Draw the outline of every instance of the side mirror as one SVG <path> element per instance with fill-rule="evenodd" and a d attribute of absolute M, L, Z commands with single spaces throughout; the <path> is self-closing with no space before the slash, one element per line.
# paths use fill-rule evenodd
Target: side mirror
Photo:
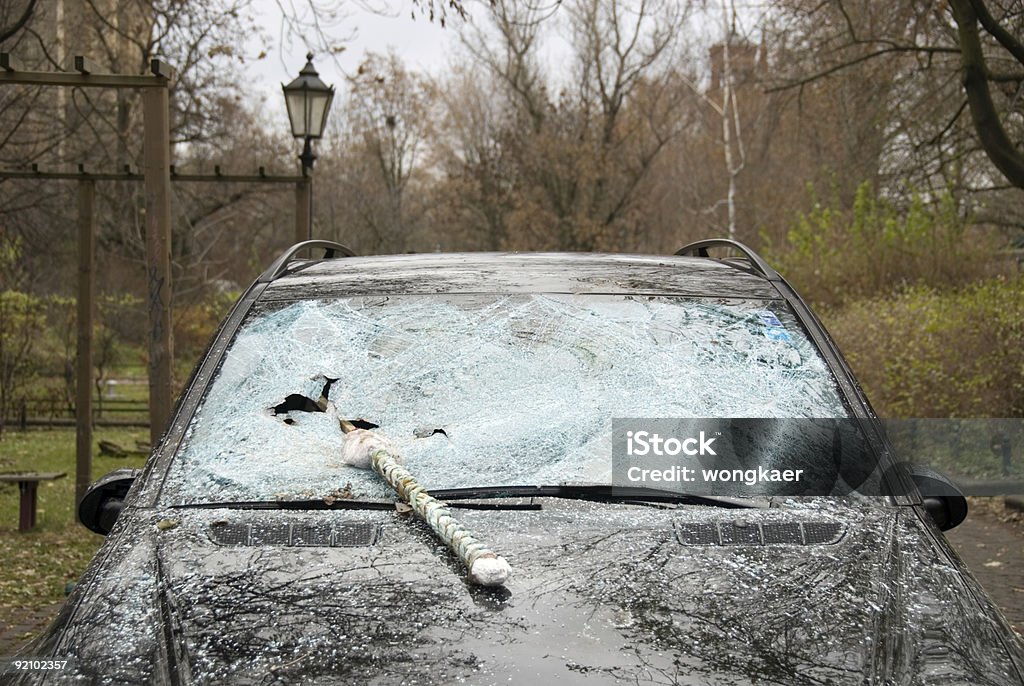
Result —
<path fill-rule="evenodd" d="M 121 468 L 107 474 L 90 486 L 78 507 L 78 519 L 87 528 L 94 532 L 105 536 L 111 531 L 118 516 L 123 508 L 125 498 L 132 484 L 142 471 L 138 469 Z"/>
<path fill-rule="evenodd" d="M 966 519 L 968 512 L 968 506 L 965 496 L 951 480 L 939 471 L 925 465 L 910 463 L 903 464 L 922 497 L 924 507 L 935 523 L 942 531 L 952 530 Z"/>

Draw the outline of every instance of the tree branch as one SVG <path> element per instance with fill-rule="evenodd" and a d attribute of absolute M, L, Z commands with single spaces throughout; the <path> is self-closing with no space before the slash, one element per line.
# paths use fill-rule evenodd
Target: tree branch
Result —
<path fill-rule="evenodd" d="M 1024 72 L 1019 72 L 1007 73 L 1002 72 L 992 73 L 991 72 L 987 74 L 987 79 L 992 82 L 999 83 L 1015 83 L 1024 81 Z"/>
<path fill-rule="evenodd" d="M 773 87 L 765 90 L 766 93 L 778 92 L 806 85 L 853 66 L 890 53 L 911 52 L 922 52 L 931 54 L 938 53 L 959 53 L 960 49 L 951 47 L 933 46 L 891 46 L 893 47 L 882 48 L 841 63 L 815 73 L 809 76 L 778 86 Z"/>
<path fill-rule="evenodd" d="M 968 103 L 964 100 L 947 123 L 937 134 L 927 141 L 927 145 L 932 146 L 939 144 L 944 136 L 950 131 L 966 108 Z"/>
<path fill-rule="evenodd" d="M 974 7 L 975 0 L 950 0 L 957 26 L 961 53 L 962 78 L 976 132 L 984 150 L 996 167 L 1015 186 L 1024 189 L 1024 155 L 1017 149 L 1009 138 L 998 115 L 990 93 L 985 62 L 978 29 L 978 19 Z"/>
<path fill-rule="evenodd" d="M 1009 52 L 1014 56 L 1017 61 L 1024 65 L 1024 45 L 1013 36 L 994 19 L 984 4 L 983 0 L 971 0 L 970 4 L 978 20 L 987 32 L 991 35 Z"/>
<path fill-rule="evenodd" d="M 1 43 L 12 37 L 20 31 L 28 22 L 33 15 L 37 0 L 30 0 L 21 15 L 15 22 L 8 26 L 0 27 L 0 43 Z"/>

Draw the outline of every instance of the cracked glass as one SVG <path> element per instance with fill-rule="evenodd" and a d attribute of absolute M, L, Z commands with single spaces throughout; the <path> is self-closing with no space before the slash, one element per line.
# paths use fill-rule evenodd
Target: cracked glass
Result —
<path fill-rule="evenodd" d="M 347 497 L 394 497 L 377 475 L 342 464 L 339 458 L 344 439 L 339 419 L 382 433 L 395 443 L 410 469 L 427 488 L 610 481 L 611 430 L 614 417 L 848 417 L 834 378 L 786 305 L 777 301 L 670 297 L 531 294 L 499 295 L 368 297 L 261 304 L 251 312 L 233 340 L 169 470 L 162 494 L 165 503 L 180 503 L 329 497 L 343 491 Z"/>

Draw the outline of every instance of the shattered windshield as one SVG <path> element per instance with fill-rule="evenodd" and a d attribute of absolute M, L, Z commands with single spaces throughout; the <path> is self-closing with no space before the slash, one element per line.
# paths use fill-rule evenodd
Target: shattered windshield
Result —
<path fill-rule="evenodd" d="M 531 294 L 379 297 L 261 303 L 243 323 L 190 426 L 163 485 L 165 504 L 325 497 L 341 490 L 359 497 L 394 497 L 377 475 L 339 462 L 343 438 L 339 418 L 384 434 L 397 445 L 410 469 L 427 488 L 610 481 L 613 417 L 847 417 L 847 413 L 831 373 L 784 303 L 775 301 L 672 297 Z"/>

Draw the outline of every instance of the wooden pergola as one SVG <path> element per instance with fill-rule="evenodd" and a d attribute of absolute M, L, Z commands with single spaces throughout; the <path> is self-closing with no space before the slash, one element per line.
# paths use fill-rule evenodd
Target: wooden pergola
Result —
<path fill-rule="evenodd" d="M 137 181 L 145 184 L 147 294 L 149 326 L 149 399 L 151 444 L 155 447 L 170 421 L 172 406 L 171 274 L 170 270 L 171 182 L 260 183 L 295 183 L 296 213 L 295 242 L 309 239 L 311 179 L 308 175 L 287 176 L 266 174 L 261 166 L 257 175 L 222 175 L 218 166 L 213 174 L 176 174 L 170 162 L 169 87 L 174 72 L 159 60 L 151 60 L 149 75 L 100 74 L 83 56 L 74 57 L 75 72 L 36 72 L 15 69 L 9 54 L 0 52 L 0 83 L 85 88 L 128 88 L 142 90 L 144 141 L 141 175 L 128 169 L 114 173 L 92 173 L 79 164 L 77 172 L 42 171 L 35 165 L 29 170 L 0 170 L 0 179 L 71 180 L 77 182 L 78 248 L 76 391 L 76 502 L 80 501 L 91 482 L 92 409 L 91 385 L 96 225 L 94 214 L 96 181 Z"/>

